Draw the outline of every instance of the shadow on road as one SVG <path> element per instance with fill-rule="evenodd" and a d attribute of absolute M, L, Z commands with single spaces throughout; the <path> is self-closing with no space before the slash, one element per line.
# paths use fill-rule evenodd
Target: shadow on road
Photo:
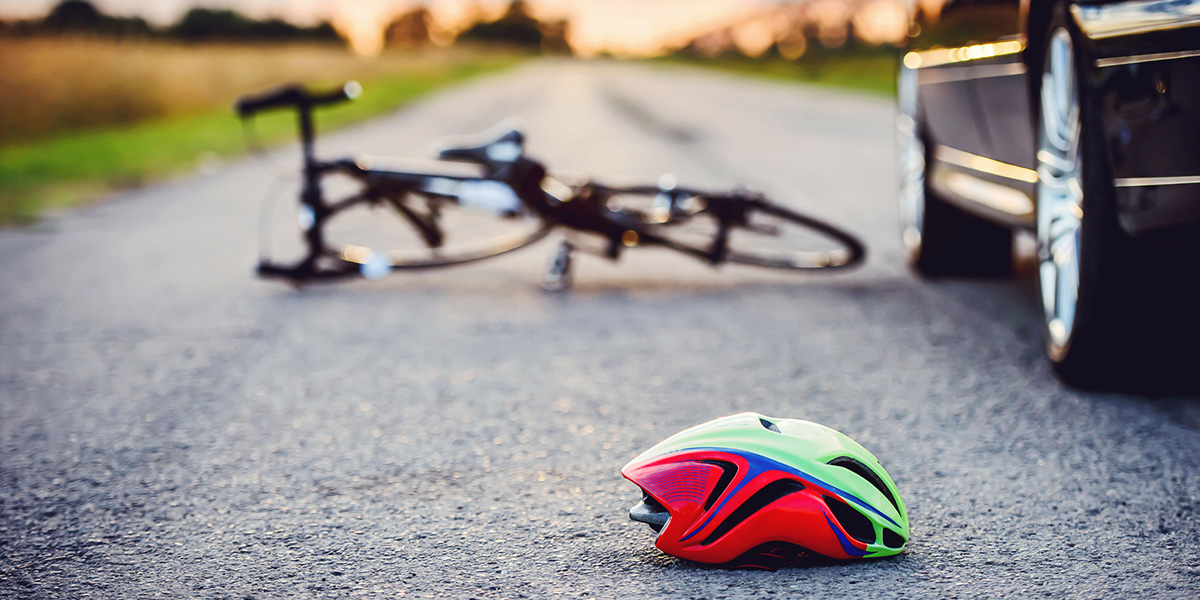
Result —
<path fill-rule="evenodd" d="M 982 319 L 989 319 L 1002 326 L 1010 329 L 1038 353 L 1038 360 L 1049 361 L 1042 355 L 1043 343 L 1038 281 L 1031 262 L 1020 261 L 1012 278 L 963 280 L 924 280 L 921 284 L 936 289 L 957 301 L 962 306 Z M 1200 351 L 1186 342 L 1190 329 L 1184 324 L 1174 341 L 1160 347 L 1139 349 L 1135 358 L 1119 366 L 1134 375 L 1106 389 L 1074 390 L 1081 393 L 1154 402 L 1174 402 L 1186 397 L 1192 401 L 1200 399 L 1200 378 L 1196 377 L 1194 367 L 1200 359 Z"/>

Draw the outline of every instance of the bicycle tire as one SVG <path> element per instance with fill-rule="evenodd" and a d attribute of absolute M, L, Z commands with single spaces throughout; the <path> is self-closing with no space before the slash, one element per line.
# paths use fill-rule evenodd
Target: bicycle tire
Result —
<path fill-rule="evenodd" d="M 427 269 L 461 265 L 499 256 L 523 248 L 544 238 L 555 225 L 535 215 L 527 213 L 504 216 L 469 209 L 448 198 L 435 198 L 411 193 L 406 201 L 392 200 L 369 202 L 359 197 L 351 197 L 333 205 L 329 214 L 321 225 L 325 228 L 324 255 L 327 259 L 357 267 L 367 278 L 378 278 L 390 271 Z M 427 239 L 421 219 L 429 214 L 412 209 L 411 198 L 423 199 L 427 206 L 437 206 L 437 216 L 433 220 L 434 226 L 444 239 L 436 244 Z M 382 235 L 406 242 L 403 247 L 396 243 L 375 241 Z M 368 230 L 375 240 L 361 239 Z"/>
<path fill-rule="evenodd" d="M 644 206 L 646 201 L 653 201 L 665 191 L 653 186 L 606 187 L 597 185 L 610 198 L 609 207 L 638 222 L 643 232 L 658 243 L 678 251 L 715 263 L 726 262 L 778 269 L 805 270 L 848 268 L 859 264 L 865 257 L 865 247 L 857 237 L 838 227 L 783 207 L 757 196 L 735 192 L 731 194 L 712 194 L 685 188 L 675 188 L 669 192 L 687 200 L 685 207 L 668 213 Z M 813 236 L 834 241 L 839 248 L 830 250 L 778 250 L 779 242 L 802 243 Z M 728 235 L 724 251 L 714 254 L 711 245 L 720 231 L 718 212 L 732 213 L 740 216 L 727 222 Z M 778 224 L 795 227 L 806 235 L 780 235 Z M 764 220 L 775 222 L 776 227 L 768 227 Z"/>
<path fill-rule="evenodd" d="M 788 250 L 782 254 L 769 248 L 754 248 L 757 243 L 746 239 L 736 241 L 732 234 L 725 260 L 735 263 L 771 268 L 805 270 L 849 268 L 858 265 L 865 257 L 865 247 L 857 237 L 833 225 L 763 200 L 752 200 L 747 212 L 751 217 L 757 214 L 770 216 L 782 223 L 790 223 L 835 241 L 842 247 L 834 250 Z M 749 231 L 744 225 L 734 225 L 733 234 Z M 786 236 L 773 236 L 779 239 Z"/>

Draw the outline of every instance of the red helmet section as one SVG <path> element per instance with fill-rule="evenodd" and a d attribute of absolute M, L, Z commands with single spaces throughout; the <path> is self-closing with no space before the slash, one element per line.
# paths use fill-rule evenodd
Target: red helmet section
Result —
<path fill-rule="evenodd" d="M 836 494 L 794 473 L 779 469 L 753 469 L 744 455 L 713 449 L 700 449 L 669 454 L 623 469 L 622 475 L 640 487 L 668 510 L 670 518 L 656 540 L 656 546 L 668 554 L 708 564 L 746 563 L 746 553 L 773 542 L 785 542 L 831 558 L 842 559 L 860 558 L 867 553 L 867 545 L 846 534 L 822 498 L 828 496 L 840 502 Z M 737 469 L 729 483 L 709 502 L 725 471 L 720 463 L 731 464 Z"/>

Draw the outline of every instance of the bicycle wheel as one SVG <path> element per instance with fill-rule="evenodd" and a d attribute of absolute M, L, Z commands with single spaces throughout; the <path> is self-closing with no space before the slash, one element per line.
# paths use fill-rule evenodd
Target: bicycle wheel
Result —
<path fill-rule="evenodd" d="M 855 236 L 837 227 L 779 206 L 757 196 L 737 192 L 713 196 L 696 190 L 676 189 L 667 192 L 651 186 L 605 189 L 608 207 L 638 221 L 649 238 L 678 251 L 717 263 L 725 261 L 769 268 L 790 269 L 817 269 L 846 268 L 861 262 L 865 255 L 864 247 Z M 725 238 L 723 251 L 719 246 L 723 230 Z"/>
<path fill-rule="evenodd" d="M 791 269 L 826 269 L 851 267 L 859 263 L 865 256 L 865 250 L 861 242 L 853 235 L 829 224 L 762 200 L 752 200 L 746 205 L 745 218 L 731 226 L 728 240 L 726 260 L 736 263 L 772 268 Z M 830 249 L 813 249 L 828 245 L 830 240 L 842 247 Z"/>
<path fill-rule="evenodd" d="M 372 279 L 384 277 L 389 271 L 453 266 L 493 257 L 513 251 L 538 241 L 548 233 L 553 225 L 525 211 L 504 214 L 468 207 L 451 197 L 410 193 L 403 196 L 370 200 L 355 196 L 334 204 L 322 225 L 326 258 L 358 266 L 361 274 Z"/>

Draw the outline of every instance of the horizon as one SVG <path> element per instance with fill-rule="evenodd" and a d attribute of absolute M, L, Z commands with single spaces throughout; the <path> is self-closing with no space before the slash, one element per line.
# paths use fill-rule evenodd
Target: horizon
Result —
<path fill-rule="evenodd" d="M 902 0 L 658 0 L 525 0 L 532 14 L 542 20 L 568 19 L 572 25 L 569 40 L 573 50 L 586 57 L 602 52 L 631 56 L 658 55 L 697 36 L 754 19 L 756 15 L 773 7 L 807 4 L 830 21 L 845 21 L 852 17 L 851 3 L 865 16 L 869 34 L 881 42 L 895 36 Z M 376 55 L 383 47 L 382 32 L 393 18 L 422 5 L 428 8 L 438 27 L 456 32 L 477 21 L 498 18 L 511 2 L 507 0 L 357 0 L 353 2 L 326 0 L 90 0 L 100 11 L 117 16 L 139 16 L 160 27 L 177 21 L 191 8 L 231 9 L 255 18 L 279 18 L 304 26 L 328 20 L 360 55 Z M 60 0 L 0 0 L 0 18 L 40 18 L 58 4 Z M 741 36 L 749 47 L 765 47 L 770 24 L 750 23 Z"/>

